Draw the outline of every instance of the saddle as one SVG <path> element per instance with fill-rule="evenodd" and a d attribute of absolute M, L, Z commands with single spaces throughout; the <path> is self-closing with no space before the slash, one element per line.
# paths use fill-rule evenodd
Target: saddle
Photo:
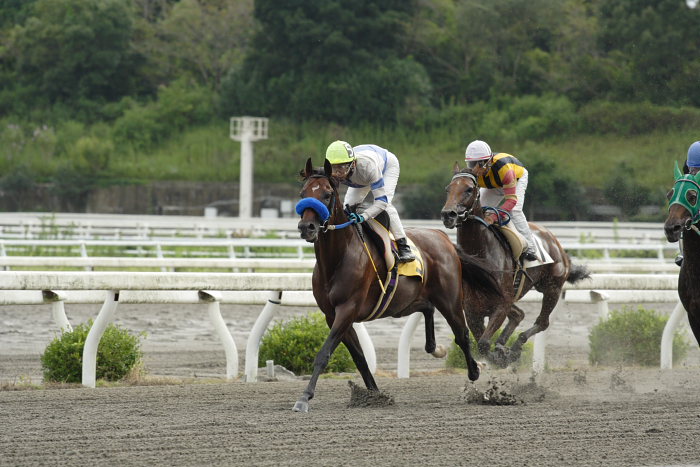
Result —
<path fill-rule="evenodd" d="M 416 258 L 416 260 L 407 263 L 397 263 L 398 251 L 393 235 L 389 230 L 390 221 L 387 212 L 382 212 L 379 215 L 360 224 L 363 233 L 377 248 L 384 260 L 388 271 L 392 271 L 395 267 L 398 264 L 398 275 L 405 276 L 415 276 L 420 277 L 423 281 L 424 271 L 424 263 L 421 252 L 411 239 L 407 237 L 407 242 Z M 354 208 L 345 207 L 349 211 L 354 211 Z"/>
<path fill-rule="evenodd" d="M 361 224 L 363 231 L 371 240 L 375 245 L 383 256 L 388 270 L 392 270 L 397 265 L 398 250 L 393 236 L 388 227 L 389 222 L 387 214 L 383 213 L 373 219 L 371 219 Z M 398 274 L 402 276 L 419 276 L 423 281 L 424 271 L 424 263 L 421 252 L 411 239 L 407 237 L 407 242 L 416 258 L 414 261 L 398 264 Z"/>

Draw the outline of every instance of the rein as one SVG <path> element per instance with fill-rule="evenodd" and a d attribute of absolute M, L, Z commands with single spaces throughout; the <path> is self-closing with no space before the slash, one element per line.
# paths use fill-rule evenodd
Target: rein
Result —
<path fill-rule="evenodd" d="M 328 207 L 316 198 L 310 197 L 304 198 L 298 202 L 295 208 L 296 213 L 301 216 L 306 209 L 311 209 L 315 211 L 322 220 L 321 228 L 323 233 L 330 231 L 342 229 L 354 224 L 356 231 L 367 253 L 376 275 L 381 290 L 385 294 L 386 290 L 378 273 L 378 270 L 364 237 L 359 226 L 355 220 L 350 220 L 340 224 L 328 224 L 332 213 L 335 207 L 335 202 L 338 197 L 338 193 L 332 180 L 325 175 L 312 175 L 308 178 L 326 178 L 330 180 L 333 188 L 334 194 Z"/>
<path fill-rule="evenodd" d="M 471 208 L 457 215 L 457 220 L 456 227 L 471 219 L 477 220 L 486 227 L 491 226 L 481 217 L 473 214 L 474 206 L 480 198 L 480 191 L 478 185 L 476 176 L 470 173 L 457 173 L 452 178 L 451 182 L 458 178 L 468 178 L 473 181 L 476 191 L 477 189 L 476 199 L 471 203 Z M 495 207 L 483 206 L 482 209 L 484 212 L 493 211 L 497 216 L 499 226 L 506 226 L 510 221 L 510 215 L 507 211 Z M 507 219 L 501 222 L 501 216 L 503 216 Z"/>

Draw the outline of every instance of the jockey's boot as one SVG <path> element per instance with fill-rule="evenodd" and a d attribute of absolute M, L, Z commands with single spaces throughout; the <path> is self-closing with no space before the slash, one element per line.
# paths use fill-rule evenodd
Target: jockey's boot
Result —
<path fill-rule="evenodd" d="M 406 238 L 402 238 L 396 240 L 398 251 L 398 263 L 404 263 L 412 261 L 416 259 L 411 251 L 410 247 L 407 242 Z"/>
<path fill-rule="evenodd" d="M 530 247 L 528 247 L 522 254 L 522 258 L 528 261 L 533 261 L 537 260 L 537 256 L 534 250 Z"/>

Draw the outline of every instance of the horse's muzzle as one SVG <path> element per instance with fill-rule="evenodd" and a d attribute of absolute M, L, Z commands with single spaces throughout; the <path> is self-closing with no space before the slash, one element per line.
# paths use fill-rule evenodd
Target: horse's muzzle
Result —
<path fill-rule="evenodd" d="M 681 233 L 684 228 L 683 224 L 677 221 L 673 222 L 667 221 L 665 225 L 664 224 L 664 229 L 665 235 L 668 241 L 672 243 L 677 242 L 680 238 Z"/>
<path fill-rule="evenodd" d="M 298 224 L 298 229 L 300 233 L 300 237 L 308 242 L 312 243 L 316 241 L 319 231 L 319 226 L 316 222 L 306 221 L 302 219 Z"/>
<path fill-rule="evenodd" d="M 458 213 L 454 210 L 441 210 L 441 218 L 443 223 L 446 228 L 450 229 L 455 227 L 458 219 Z"/>

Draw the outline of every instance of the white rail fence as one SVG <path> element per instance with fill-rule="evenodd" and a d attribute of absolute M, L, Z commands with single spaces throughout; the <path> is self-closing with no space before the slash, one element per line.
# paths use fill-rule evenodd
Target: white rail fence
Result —
<path fill-rule="evenodd" d="M 263 218 L 241 219 L 233 217 L 172 216 L 152 215 L 87 214 L 71 213 L 0 213 L 0 237 L 20 239 L 60 238 L 65 239 L 130 239 L 185 238 L 199 239 L 226 238 L 245 236 L 263 236 L 272 232 L 282 237 L 297 238 L 297 217 L 281 218 Z M 656 243 L 664 241 L 663 227 L 662 223 L 644 222 L 546 222 L 537 222 L 549 229 L 561 240 L 578 241 L 636 243 Z M 403 219 L 406 227 L 425 227 L 446 230 L 439 220 Z"/>
<path fill-rule="evenodd" d="M 119 257 L 83 256 L 0 256 L 0 267 L 9 270 L 14 268 L 29 269 L 62 268 L 78 268 L 86 270 L 105 269 L 113 270 L 124 269 L 159 269 L 173 272 L 179 270 L 193 269 L 208 270 L 231 270 L 235 272 L 242 270 L 248 272 L 278 270 L 294 270 L 307 271 L 313 269 L 316 259 L 270 258 L 200 258 L 178 257 L 135 257 L 131 256 Z M 576 260 L 577 264 L 585 265 L 592 273 L 677 273 L 680 269 L 670 259 L 662 261 L 655 259 L 623 258 L 625 259 L 593 260 Z"/>
<path fill-rule="evenodd" d="M 207 303 L 210 318 L 224 347 L 226 356 L 227 378 L 236 378 L 238 373 L 238 353 L 232 337 L 220 313 L 219 303 L 240 303 L 265 304 L 252 329 L 246 344 L 245 367 L 246 382 L 256 381 L 260 340 L 279 305 L 315 305 L 310 293 L 311 275 L 307 273 L 200 273 L 7 271 L 0 273 L 0 305 L 51 303 L 53 316 L 60 329 L 70 329 L 63 303 L 102 303 L 102 307 L 88 335 L 83 354 L 82 384 L 88 387 L 95 387 L 95 375 L 97 346 L 106 327 L 114 318 L 118 303 Z M 567 302 L 595 303 L 601 315 L 606 315 L 608 302 L 650 302 L 677 301 L 677 275 L 598 274 L 574 286 L 567 285 L 564 297 Z M 422 315 L 414 314 L 407 321 L 401 334 L 398 351 L 397 376 L 404 379 L 409 376 L 410 342 Z M 679 303 L 668 321 L 661 344 L 661 368 L 672 368 L 672 337 L 685 312 Z M 376 357 L 371 339 L 363 325 L 359 323 L 355 325 L 372 372 L 376 369 Z M 540 374 L 544 368 L 546 333 L 538 333 L 535 338 L 533 369 Z M 529 301 L 541 301 L 541 294 L 532 291 L 523 299 Z"/>
<path fill-rule="evenodd" d="M 43 255 L 55 256 L 76 254 L 82 257 L 90 257 L 90 251 L 96 251 L 103 255 L 108 251 L 114 251 L 113 256 L 140 256 L 161 258 L 183 256 L 245 258 L 283 257 L 288 258 L 313 258 L 313 245 L 301 239 L 282 239 L 236 238 L 234 239 L 213 239 L 205 240 L 185 239 L 163 240 L 81 240 L 77 239 L 65 240 L 36 240 L 0 239 L 0 257 L 25 254 L 29 251 L 40 250 Z M 562 245 L 572 257 L 581 256 L 583 251 L 596 251 L 603 259 L 613 261 L 623 260 L 627 258 L 613 258 L 615 252 L 621 252 L 632 257 L 642 252 L 649 252 L 659 260 L 664 261 L 678 252 L 678 245 L 669 243 L 587 243 L 562 241 Z"/>

